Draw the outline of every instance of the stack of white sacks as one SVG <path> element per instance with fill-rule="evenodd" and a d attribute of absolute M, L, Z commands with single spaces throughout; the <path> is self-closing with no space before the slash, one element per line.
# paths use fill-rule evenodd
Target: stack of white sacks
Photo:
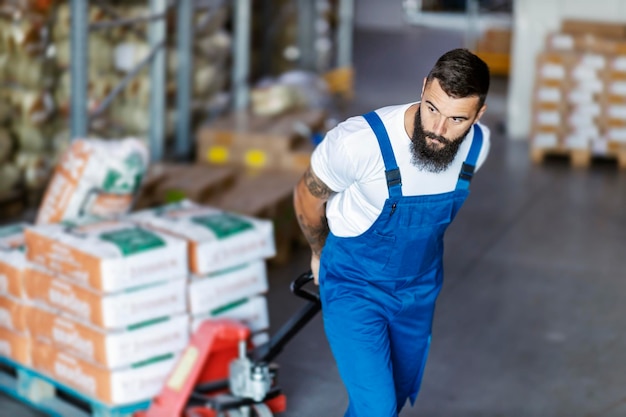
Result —
<path fill-rule="evenodd" d="M 150 399 L 160 392 L 180 353 L 187 345 L 191 334 L 203 320 L 226 316 L 244 322 L 254 334 L 253 341 L 258 344 L 266 341 L 269 323 L 266 294 L 268 287 L 265 259 L 275 255 L 273 227 L 270 221 L 241 216 L 188 202 L 168 206 L 134 213 L 115 220 L 84 218 L 74 223 L 66 222 L 25 227 L 23 235 L 16 224 L 10 238 L 3 239 L 0 231 L 0 354 L 43 373 L 100 401 L 113 405 L 126 404 Z M 21 251 L 15 244 L 23 237 L 24 243 Z"/>
<path fill-rule="evenodd" d="M 31 340 L 29 336 L 26 320 L 31 303 L 28 301 L 23 283 L 27 263 L 24 249 L 23 228 L 27 225 L 22 223 L 0 228 L 0 355 L 7 357 L 23 365 L 30 366 L 32 362 L 30 353 L 31 349 Z"/>
<path fill-rule="evenodd" d="M 223 211 L 215 208 L 198 205 L 189 201 L 184 201 L 163 207 L 141 211 L 131 215 L 131 219 L 139 224 L 175 235 L 186 240 L 189 246 L 189 280 L 188 291 L 189 313 L 191 317 L 191 328 L 194 332 L 203 320 L 214 318 L 229 318 L 243 322 L 251 331 L 253 344 L 258 345 L 267 341 L 268 337 L 269 319 L 266 296 L 268 288 L 267 272 L 265 259 L 273 257 L 276 253 L 272 221 L 258 219 Z"/>

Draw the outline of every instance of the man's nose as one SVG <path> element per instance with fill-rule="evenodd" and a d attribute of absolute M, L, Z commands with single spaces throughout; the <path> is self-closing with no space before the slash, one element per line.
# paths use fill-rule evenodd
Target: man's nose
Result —
<path fill-rule="evenodd" d="M 442 116 L 443 115 L 438 115 L 435 119 L 432 131 L 437 135 L 442 136 L 445 134 L 446 128 L 446 117 Z"/>

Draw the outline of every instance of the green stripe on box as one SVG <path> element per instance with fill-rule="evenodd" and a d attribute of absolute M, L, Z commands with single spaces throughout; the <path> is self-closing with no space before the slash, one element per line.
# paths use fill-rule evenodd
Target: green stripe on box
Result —
<path fill-rule="evenodd" d="M 166 354 L 158 356 L 142 361 L 135 363 L 131 365 L 131 368 L 138 368 L 150 365 L 155 363 L 173 358 L 174 354 L 172 353 L 168 353 L 170 354 Z"/>
<path fill-rule="evenodd" d="M 165 317 L 161 317 L 145 321 L 130 325 L 125 328 L 129 331 L 132 331 L 140 329 L 149 326 L 153 325 L 170 320 L 169 316 L 163 316 Z"/>
<path fill-rule="evenodd" d="M 238 300 L 217 308 L 210 311 L 210 315 L 213 316 L 217 316 L 242 305 L 248 302 L 249 300 L 248 298 L 244 298 L 239 300 Z"/>

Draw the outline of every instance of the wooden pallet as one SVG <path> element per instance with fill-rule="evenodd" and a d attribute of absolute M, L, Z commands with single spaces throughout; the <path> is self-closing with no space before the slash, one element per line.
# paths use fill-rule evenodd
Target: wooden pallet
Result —
<path fill-rule="evenodd" d="M 134 404 L 119 406 L 113 406 L 105 404 L 56 381 L 34 370 L 0 355 L 0 391 L 1 391 L 35 409 L 54 417 L 132 417 L 135 412 L 147 409 L 150 403 L 149 401 Z"/>
<path fill-rule="evenodd" d="M 622 147 L 615 147 L 607 151 L 606 154 L 597 155 L 586 149 L 545 148 L 530 148 L 530 155 L 531 161 L 536 164 L 540 164 L 545 163 L 548 159 L 553 158 L 569 159 L 570 166 L 573 168 L 579 168 L 586 169 L 592 166 L 594 161 L 604 160 L 615 161 L 620 170 L 626 170 L 626 150 Z"/>

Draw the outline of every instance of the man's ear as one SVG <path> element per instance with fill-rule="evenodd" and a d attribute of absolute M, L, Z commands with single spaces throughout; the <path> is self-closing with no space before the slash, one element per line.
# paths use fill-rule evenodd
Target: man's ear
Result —
<path fill-rule="evenodd" d="M 484 113 L 487 108 L 487 106 L 485 103 L 480 110 L 478 112 L 476 117 L 474 121 L 474 123 L 478 122 Z"/>

